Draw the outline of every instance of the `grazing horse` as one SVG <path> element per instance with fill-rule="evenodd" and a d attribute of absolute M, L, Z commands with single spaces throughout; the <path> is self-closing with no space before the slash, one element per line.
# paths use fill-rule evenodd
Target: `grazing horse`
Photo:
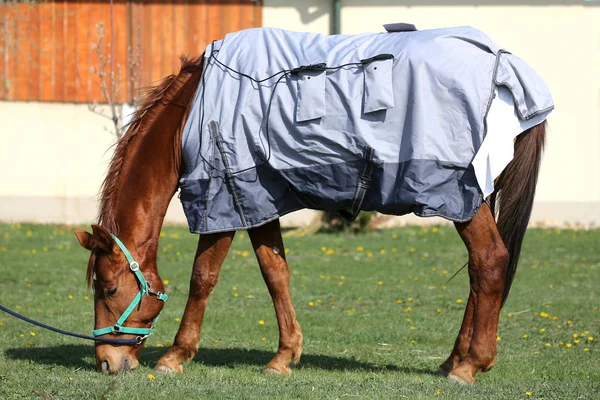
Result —
<path fill-rule="evenodd" d="M 126 338 L 139 335 L 141 344 L 151 329 L 164 304 L 164 287 L 157 268 L 157 252 L 160 232 L 169 202 L 177 190 L 182 171 L 182 132 L 203 73 L 204 56 L 193 60 L 183 59 L 179 74 L 166 78 L 146 96 L 123 137 L 118 142 L 103 185 L 98 225 L 92 225 L 93 233 L 75 231 L 79 243 L 91 252 L 87 273 L 88 284 L 94 286 L 95 327 L 99 336 L 120 333 Z M 450 355 L 440 368 L 451 380 L 473 383 L 476 372 L 490 370 L 496 361 L 496 338 L 500 310 L 507 297 L 516 270 L 522 243 L 531 212 L 545 136 L 545 121 L 521 133 L 514 142 L 514 157 L 495 182 L 495 190 L 468 222 L 455 222 L 456 230 L 464 242 L 469 256 L 470 291 L 461 327 Z M 289 288 L 290 275 L 283 246 L 279 219 L 247 230 L 263 276 L 273 301 L 279 328 L 279 346 L 276 354 L 266 367 L 265 373 L 292 374 L 290 366 L 299 361 L 303 346 L 303 337 L 291 300 Z M 194 262 L 187 305 L 173 345 L 154 368 L 160 372 L 183 372 L 182 364 L 191 361 L 198 351 L 201 327 L 209 295 L 217 283 L 220 269 L 234 238 L 234 230 L 200 235 Z M 101 371 L 112 374 L 137 368 L 141 345 L 119 346 L 97 343 L 95 348 L 96 364 Z"/>

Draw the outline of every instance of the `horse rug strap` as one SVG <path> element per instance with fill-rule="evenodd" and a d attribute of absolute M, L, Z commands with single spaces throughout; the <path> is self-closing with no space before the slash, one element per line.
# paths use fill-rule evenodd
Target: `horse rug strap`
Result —
<path fill-rule="evenodd" d="M 550 91 L 540 76 L 519 58 L 502 49 L 482 32 L 469 27 L 428 30 L 328 36 L 269 28 L 250 29 L 232 33 L 207 47 L 203 73 L 182 136 L 184 172 L 180 178 L 181 199 L 191 232 L 210 233 L 255 227 L 301 208 L 341 211 L 350 220 L 362 209 L 397 215 L 441 216 L 454 221 L 469 221 L 493 188 L 493 181 L 512 158 L 514 136 L 545 119 L 554 106 Z M 511 131 L 488 126 L 488 112 L 496 110 L 514 126 Z"/>

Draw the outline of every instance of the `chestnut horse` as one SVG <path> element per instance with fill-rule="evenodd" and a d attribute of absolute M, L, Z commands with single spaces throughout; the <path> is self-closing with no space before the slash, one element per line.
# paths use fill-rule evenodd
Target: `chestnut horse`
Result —
<path fill-rule="evenodd" d="M 93 234 L 82 231 L 75 232 L 80 244 L 91 252 L 87 273 L 88 284 L 94 285 L 95 326 L 99 335 L 104 337 L 107 327 L 127 313 L 122 337 L 131 337 L 128 331 L 150 329 L 165 303 L 157 296 L 141 296 L 141 302 L 137 307 L 129 306 L 142 285 L 134 267 L 138 265 L 153 294 L 165 290 L 157 270 L 157 253 L 160 230 L 169 203 L 177 189 L 181 170 L 181 133 L 202 73 L 203 57 L 191 61 L 185 60 L 177 76 L 169 76 L 148 94 L 123 138 L 119 141 L 102 188 L 101 206 L 98 225 L 93 225 Z M 496 191 L 469 222 L 454 223 L 469 252 L 470 292 L 461 327 L 450 355 L 440 368 L 451 380 L 473 383 L 476 372 L 490 370 L 495 363 L 497 330 L 500 309 L 507 297 L 516 269 L 522 242 L 531 212 L 545 134 L 545 122 L 520 134 L 515 143 L 515 157 L 496 182 Z M 278 220 L 248 231 L 263 277 L 273 300 L 279 329 L 279 345 L 276 355 L 267 365 L 265 373 L 292 374 L 290 366 L 299 361 L 303 346 L 303 338 L 292 303 L 288 286 L 290 275 L 284 252 L 275 250 L 284 248 Z M 221 265 L 227 255 L 235 231 L 200 236 L 193 267 L 188 301 L 174 344 L 159 361 L 155 369 L 161 372 L 183 372 L 182 364 L 191 361 L 198 350 L 201 329 L 208 298 L 217 282 Z M 138 367 L 137 356 L 141 346 L 119 346 L 97 343 L 95 349 L 97 367 L 110 374 Z M 492 210 L 498 209 L 498 221 Z M 132 258 L 136 260 L 129 269 Z"/>

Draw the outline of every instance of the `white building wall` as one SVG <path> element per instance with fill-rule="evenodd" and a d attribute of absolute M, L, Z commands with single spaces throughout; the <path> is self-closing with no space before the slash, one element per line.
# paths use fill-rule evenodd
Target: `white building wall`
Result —
<path fill-rule="evenodd" d="M 534 221 L 551 221 L 562 223 L 600 224 L 600 22 L 600 4 L 576 0 L 480 1 L 424 0 L 420 1 L 364 0 L 342 0 L 341 31 L 348 34 L 370 31 L 382 31 L 381 24 L 391 22 L 412 22 L 420 29 L 462 25 L 471 25 L 484 31 L 503 47 L 524 59 L 542 75 L 553 91 L 557 108 L 549 120 L 550 126 L 547 149 L 541 172 L 536 204 L 534 208 Z M 0 221 L 64 222 L 69 223 L 94 221 L 97 210 L 97 194 L 109 161 L 114 137 L 109 131 L 110 121 L 89 111 L 86 105 L 21 102 L 0 102 Z M 264 0 L 263 25 L 328 34 L 330 30 L 332 0 Z M 184 217 L 178 200 L 174 198 L 166 222 L 184 222 Z M 310 214 L 295 214 L 296 223 L 310 222 Z"/>

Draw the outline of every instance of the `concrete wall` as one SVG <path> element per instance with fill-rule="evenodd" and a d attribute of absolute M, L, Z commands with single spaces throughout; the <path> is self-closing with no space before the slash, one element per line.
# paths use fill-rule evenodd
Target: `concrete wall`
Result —
<path fill-rule="evenodd" d="M 541 222 L 600 224 L 600 22 L 600 3 L 564 0 L 451 1 L 433 0 L 410 1 L 388 0 L 342 0 L 341 33 L 382 32 L 381 24 L 389 22 L 412 22 L 420 29 L 461 25 L 472 25 L 486 32 L 499 44 L 527 61 L 546 79 L 555 96 L 556 110 L 549 120 L 550 132 L 534 210 L 534 221 Z M 95 218 L 97 206 L 96 197 L 111 154 L 109 148 L 115 138 L 109 131 L 110 121 L 89 111 L 86 105 L 16 102 L 0 102 L 0 220 L 73 223 L 91 221 Z M 263 25 L 329 34 L 331 0 L 264 0 Z M 184 222 L 179 202 L 175 198 L 167 218 L 168 222 Z M 296 223 L 309 222 L 312 215 L 299 213 L 292 217 Z M 402 221 L 425 222 L 435 221 L 407 217 Z"/>

